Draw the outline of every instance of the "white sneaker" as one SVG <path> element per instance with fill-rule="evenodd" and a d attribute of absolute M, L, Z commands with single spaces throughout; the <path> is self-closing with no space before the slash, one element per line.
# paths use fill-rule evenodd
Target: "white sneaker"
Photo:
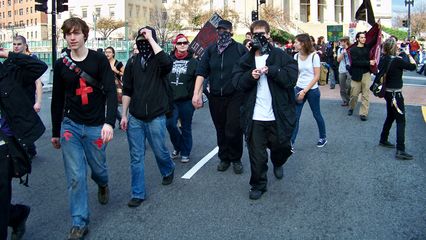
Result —
<path fill-rule="evenodd" d="M 172 154 L 171 152 L 171 158 L 174 160 L 178 159 L 180 157 L 180 153 L 176 150 L 173 150 Z"/>
<path fill-rule="evenodd" d="M 188 163 L 190 160 L 188 156 L 182 156 L 180 161 L 183 163 Z"/>

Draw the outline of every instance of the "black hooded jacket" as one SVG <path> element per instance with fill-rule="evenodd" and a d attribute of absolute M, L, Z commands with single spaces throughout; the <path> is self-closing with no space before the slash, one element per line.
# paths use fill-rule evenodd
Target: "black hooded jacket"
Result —
<path fill-rule="evenodd" d="M 33 105 L 25 92 L 24 87 L 27 85 L 34 84 L 37 79 L 41 77 L 43 73 L 47 70 L 47 65 L 43 62 L 28 55 L 9 52 L 8 60 L 6 64 L 0 66 L 0 101 L 2 117 L 6 119 L 7 124 L 13 133 L 18 142 L 24 147 L 35 142 L 44 133 L 45 128 L 39 116 L 33 109 Z"/>
<path fill-rule="evenodd" d="M 296 84 L 298 76 L 298 69 L 297 62 L 289 55 L 279 48 L 272 48 L 266 61 L 266 65 L 268 68 L 267 80 L 272 99 L 272 106 L 277 125 L 277 130 L 280 144 L 290 139 L 292 133 L 295 126 L 296 120 L 295 100 L 294 87 Z M 244 93 L 243 105 L 241 109 L 241 126 L 245 134 L 246 141 L 250 139 L 252 127 L 252 120 L 256 101 L 258 81 L 252 77 L 252 71 L 256 68 L 255 55 L 253 51 L 243 56 L 235 66 L 233 70 L 233 77 L 232 82 L 236 89 Z"/>
<path fill-rule="evenodd" d="M 210 94 L 217 96 L 228 96 L 232 95 L 235 91 L 235 89 L 231 82 L 232 78 L 232 70 L 235 64 L 239 59 L 242 56 L 247 52 L 247 48 L 246 48 L 241 44 L 232 40 L 232 43 L 219 55 L 217 48 L 217 43 L 210 45 L 205 51 L 198 66 L 196 73 L 197 77 L 199 75 L 209 79 L 209 86 Z"/>

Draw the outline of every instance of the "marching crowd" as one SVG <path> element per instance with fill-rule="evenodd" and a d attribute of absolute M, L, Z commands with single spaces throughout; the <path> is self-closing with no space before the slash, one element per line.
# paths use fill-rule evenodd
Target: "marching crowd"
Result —
<path fill-rule="evenodd" d="M 52 132 L 51 142 L 54 148 L 61 149 L 67 183 L 72 224 L 68 239 L 83 239 L 88 232 L 89 217 L 87 175 L 90 167 L 91 177 L 98 186 L 98 200 L 101 205 L 109 202 L 108 169 L 106 162 L 106 146 L 113 138 L 113 129 L 117 120 L 121 129 L 127 133 L 129 148 L 131 179 L 131 194 L 127 205 L 132 208 L 139 207 L 147 197 L 145 185 L 144 164 L 147 140 L 152 148 L 164 185 L 172 184 L 176 165 L 173 160 L 179 160 L 183 163 L 189 162 L 192 148 L 192 120 L 194 112 L 207 102 L 216 132 L 219 160 L 217 171 L 226 171 L 231 165 L 235 174 L 242 174 L 243 140 L 247 145 L 251 172 L 249 198 L 257 201 L 267 190 L 268 154 L 271 159 L 274 177 L 283 179 L 283 165 L 295 151 L 300 119 L 304 103 L 308 103 L 318 127 L 317 148 L 327 145 L 326 124 L 321 112 L 319 81 L 322 67 L 327 64 L 330 89 L 339 84 L 343 107 L 348 107 L 348 115 L 353 115 L 360 93 L 361 97 L 359 116 L 362 121 L 368 120 L 371 77 L 370 67 L 378 64 L 368 53 L 378 39 L 367 41 L 365 32 L 359 32 L 353 47 L 346 36 L 337 42 L 325 44 L 322 36 L 317 43 L 307 34 L 300 34 L 283 50 L 271 41 L 269 24 L 263 20 L 254 21 L 243 44 L 234 41 L 232 23 L 222 19 L 217 26 L 218 41 L 207 48 L 201 58 L 197 59 L 189 49 L 189 38 L 180 33 L 173 40 L 174 48 L 170 54 L 164 52 L 158 43 L 155 30 L 148 26 L 141 28 L 135 40 L 134 54 L 125 65 L 115 59 L 115 50 L 110 46 L 101 53 L 85 47 L 90 27 L 82 20 L 74 17 L 64 21 L 61 29 L 68 46 L 54 65 L 54 73 L 51 108 Z M 45 64 L 28 53 L 25 37 L 17 36 L 13 42 L 18 46 L 12 53 L 0 48 L 0 57 L 7 59 L 0 66 L 0 108 L 1 112 L 0 151 L 0 239 L 6 239 L 8 226 L 12 228 L 12 239 L 22 239 L 30 209 L 28 205 L 11 204 L 11 181 L 13 177 L 21 177 L 30 172 L 30 167 L 22 168 L 36 153 L 34 143 L 44 132 L 44 127 L 36 112 L 40 110 L 41 96 L 38 80 L 47 68 Z M 383 56 L 378 66 L 380 74 L 387 73 L 386 88 L 387 117 L 379 141 L 380 146 L 396 149 L 396 158 L 407 160 L 414 158 L 405 151 L 405 125 L 404 102 L 401 90 L 403 69 L 414 70 L 419 56 L 398 46 L 396 38 L 392 37 L 382 43 Z M 393 121 L 397 123 L 397 139 L 396 146 L 387 140 Z M 166 145 L 167 131 L 173 148 L 170 152 Z M 394 57 L 406 53 L 406 58 Z M 209 100 L 204 102 L 203 95 Z"/>

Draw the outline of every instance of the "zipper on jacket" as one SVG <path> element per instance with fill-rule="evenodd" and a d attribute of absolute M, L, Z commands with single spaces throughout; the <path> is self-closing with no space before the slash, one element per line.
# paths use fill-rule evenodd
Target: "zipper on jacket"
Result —
<path fill-rule="evenodd" d="M 221 64 L 221 83 L 223 79 L 223 66 L 224 52 L 222 53 Z M 223 96 L 223 87 L 221 87 L 221 96 Z"/>
<path fill-rule="evenodd" d="M 148 115 L 148 105 L 146 103 L 146 115 Z"/>

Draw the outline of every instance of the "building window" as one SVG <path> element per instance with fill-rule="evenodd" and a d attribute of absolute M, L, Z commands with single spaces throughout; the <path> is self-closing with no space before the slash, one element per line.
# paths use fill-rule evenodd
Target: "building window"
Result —
<path fill-rule="evenodd" d="M 8 0 L 8 6 L 11 6 L 11 0 Z"/>
<path fill-rule="evenodd" d="M 101 8 L 100 7 L 96 7 L 95 11 L 97 16 L 100 17 L 101 15 Z"/>
<path fill-rule="evenodd" d="M 323 22 L 324 22 L 325 17 L 325 13 L 327 5 L 326 0 L 318 0 L 318 21 Z"/>
<path fill-rule="evenodd" d="M 114 6 L 110 6 L 109 9 L 109 15 L 111 18 L 115 17 L 115 7 Z"/>
<path fill-rule="evenodd" d="M 31 25 L 33 25 L 33 19 L 30 20 Z"/>
<path fill-rule="evenodd" d="M 29 26 L 29 20 L 27 18 L 26 23 L 26 25 Z"/>
<path fill-rule="evenodd" d="M 167 0 L 162 0 L 162 3 L 167 3 Z"/>
<path fill-rule="evenodd" d="M 37 25 L 37 18 L 35 18 L 34 21 L 35 25 Z"/>
<path fill-rule="evenodd" d="M 19 15 L 24 15 L 24 13 L 23 9 L 19 9 Z"/>
<path fill-rule="evenodd" d="M 33 13 L 33 7 L 30 7 L 30 13 Z"/>
<path fill-rule="evenodd" d="M 12 15 L 11 11 L 8 11 L 8 17 L 11 17 Z"/>
<path fill-rule="evenodd" d="M 343 22 L 343 18 L 344 6 L 343 0 L 335 0 L 335 21 L 339 23 L 342 22 Z"/>
<path fill-rule="evenodd" d="M 128 5 L 129 9 L 129 17 L 132 17 L 133 5 L 134 4 L 130 4 Z"/>
<path fill-rule="evenodd" d="M 27 6 L 26 10 L 26 14 L 29 14 L 29 8 Z"/>
<path fill-rule="evenodd" d="M 300 21 L 304 22 L 308 22 L 310 19 L 310 0 L 300 0 Z"/>
<path fill-rule="evenodd" d="M 88 9 L 84 8 L 82 10 L 82 18 L 87 18 L 87 10 Z"/>
<path fill-rule="evenodd" d="M 37 31 L 35 31 L 35 38 L 37 38 Z"/>
<path fill-rule="evenodd" d="M 140 5 L 136 5 L 136 17 L 138 17 L 139 19 L 140 13 Z"/>

